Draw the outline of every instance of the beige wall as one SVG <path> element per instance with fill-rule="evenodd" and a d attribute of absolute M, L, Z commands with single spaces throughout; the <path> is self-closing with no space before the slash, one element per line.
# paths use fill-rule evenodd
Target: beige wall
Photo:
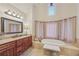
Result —
<path fill-rule="evenodd" d="M 54 21 L 59 20 L 70 17 L 78 15 L 76 16 L 78 16 L 77 23 L 78 21 L 77 26 L 77 38 L 79 38 L 79 26 L 78 28 L 79 22 L 79 4 L 67 4 L 69 3 L 65 4 L 64 3 L 62 4 L 58 3 L 58 5 L 56 2 L 56 14 L 53 16 L 48 16 L 48 4 L 47 3 L 41 4 L 42 3 L 38 4 L 35 4 L 31 6 L 30 6 L 29 10 L 26 14 L 22 13 L 23 12 L 10 4 L 0 4 L 0 14 L 1 18 L 2 16 L 13 19 L 20 21 L 21 21 L 25 22 L 23 23 L 27 25 L 24 26 L 27 27 L 28 26 L 31 34 L 35 35 L 34 21 L 36 20 L 43 21 Z M 16 13 L 21 13 L 23 15 L 24 19 L 21 20 L 19 19 L 14 18 L 4 14 L 4 11 L 8 10 L 9 9 L 16 11 Z"/>
<path fill-rule="evenodd" d="M 76 31 L 77 41 L 79 45 L 79 4 L 77 4 L 77 33 Z"/>
<path fill-rule="evenodd" d="M 60 20 L 65 18 L 72 17 L 72 16 L 76 16 L 77 15 L 77 4 L 73 4 L 73 3 L 69 4 L 68 3 L 63 3 L 62 5 L 61 3 L 57 3 L 55 4 L 56 5 L 56 14 L 54 16 L 48 16 L 48 4 L 46 3 L 45 4 L 42 4 L 40 3 L 40 4 L 35 4 L 35 6 L 34 6 L 34 20 L 38 20 L 38 21 L 56 21 L 56 20 Z M 33 31 L 33 35 L 35 32 Z M 33 27 L 35 27 L 33 26 Z M 34 29 L 33 29 L 34 30 Z"/>
<path fill-rule="evenodd" d="M 9 18 L 15 20 L 22 21 L 22 19 L 19 19 L 5 14 L 4 12 L 8 10 L 11 10 L 13 13 L 13 11 L 17 14 L 19 14 L 23 16 L 24 18 L 24 14 L 19 10 L 13 6 L 7 3 L 0 3 L 0 17 L 4 17 Z"/>
<path fill-rule="evenodd" d="M 52 20 L 51 21 L 55 20 L 59 20 L 65 18 L 75 16 L 77 12 L 76 13 L 77 8 L 76 10 L 76 4 L 70 4 L 66 3 L 60 4 L 62 3 L 58 3 L 54 5 L 56 5 L 56 14 L 53 16 L 48 16 L 48 4 L 36 4 L 35 7 L 35 20 L 39 20 L 44 21 L 44 20 L 48 21 Z"/>
<path fill-rule="evenodd" d="M 28 33 L 32 34 L 32 20 L 34 20 L 32 19 L 32 8 L 33 8 L 32 5 L 29 4 L 29 5 L 23 7 L 24 8 L 25 7 L 26 8 L 25 11 L 27 11 L 27 13 L 24 13 L 24 11 L 19 9 L 17 7 L 20 7 L 20 4 L 15 4 L 13 5 L 13 4 L 8 4 L 8 3 L 0 3 L 0 17 L 6 17 L 6 18 L 13 19 L 13 20 L 17 20 L 23 22 L 24 25 L 24 27 L 28 27 L 29 28 L 29 32 Z M 4 12 L 10 9 L 12 12 L 14 11 L 17 14 L 19 13 L 21 15 L 23 16 L 23 19 L 18 19 L 14 17 L 11 17 L 11 16 L 7 15 Z M 24 30 L 28 30 L 24 28 Z M 26 31 L 24 31 L 24 34 Z M 17 7 L 14 6 L 17 6 Z M 26 5 L 26 4 L 25 5 Z M 21 7 L 22 7 L 22 6 Z M 28 7 L 29 7 L 29 8 Z"/>
<path fill-rule="evenodd" d="M 23 22 L 24 19 L 26 19 L 23 13 L 19 10 L 13 6 L 7 3 L 0 3 L 0 17 L 5 17 L 10 19 L 19 21 Z M 20 14 L 25 18 L 21 19 L 18 19 L 16 18 L 5 14 L 4 12 L 8 10 L 9 8 L 12 12 L 15 11 L 17 15 L 19 13 Z M 6 36 L 9 37 L 14 35 L 16 34 L 9 34 L 11 35 L 7 34 L 9 35 L 4 35 L 5 38 Z"/>
<path fill-rule="evenodd" d="M 32 25 L 33 21 L 33 7 L 32 6 L 28 6 L 30 7 L 28 11 L 28 13 L 26 13 L 26 19 L 24 21 L 25 27 L 28 27 L 28 31 L 27 29 L 28 34 L 32 34 L 33 31 L 32 30 L 33 28 L 32 27 L 33 23 Z"/>

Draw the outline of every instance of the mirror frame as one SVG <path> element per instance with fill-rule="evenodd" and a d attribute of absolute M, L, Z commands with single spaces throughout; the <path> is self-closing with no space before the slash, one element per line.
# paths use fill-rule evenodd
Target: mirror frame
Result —
<path fill-rule="evenodd" d="M 1 32 L 5 34 L 10 34 L 21 33 L 23 32 L 23 22 L 10 19 L 3 17 L 1 17 Z M 21 31 L 19 32 L 4 32 L 5 28 L 4 30 L 4 20 L 7 20 L 19 23 L 21 23 Z"/>

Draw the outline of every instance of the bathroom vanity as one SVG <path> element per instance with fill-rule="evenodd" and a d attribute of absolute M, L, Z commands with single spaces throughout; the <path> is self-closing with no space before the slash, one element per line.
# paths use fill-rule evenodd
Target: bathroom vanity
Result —
<path fill-rule="evenodd" d="M 11 38 L 0 40 L 0 56 L 19 56 L 20 55 L 24 52 L 30 47 L 32 46 L 32 36 L 30 35 L 25 35 L 27 36 L 23 36 Z"/>
<path fill-rule="evenodd" d="M 16 34 L 23 33 L 23 22 L 10 19 L 3 17 L 1 17 L 0 24 L 0 37 L 1 35 L 0 42 L 0 56 L 16 56 L 20 55 L 24 52 L 30 47 L 32 46 L 32 36 L 30 35 L 18 35 Z M 3 35 L 7 34 L 5 35 L 10 34 L 15 34 L 17 35 L 9 36 L 9 38 L 4 38 L 5 36 Z"/>

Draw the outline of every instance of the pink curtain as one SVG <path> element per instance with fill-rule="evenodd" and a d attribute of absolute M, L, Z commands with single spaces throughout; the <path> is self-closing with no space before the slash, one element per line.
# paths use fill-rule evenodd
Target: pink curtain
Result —
<path fill-rule="evenodd" d="M 58 34 L 57 31 L 58 33 L 57 28 L 57 23 L 55 22 L 50 22 L 46 24 L 46 37 L 49 38 L 57 38 Z"/>
<path fill-rule="evenodd" d="M 58 37 L 58 32 L 57 25 L 59 25 L 55 22 L 36 22 L 36 37 L 41 38 L 53 38 L 57 39 Z"/>
<path fill-rule="evenodd" d="M 58 25 L 59 29 L 58 27 L 59 31 L 58 32 L 59 34 L 59 40 L 65 40 L 64 35 L 65 23 L 65 21 L 63 20 L 61 21 L 59 21 Z"/>
<path fill-rule="evenodd" d="M 70 42 L 71 43 L 75 41 L 76 36 L 75 32 L 76 34 L 76 28 L 74 27 L 76 27 L 75 23 L 76 25 L 75 21 L 76 22 L 74 18 L 69 18 L 71 19 L 67 19 L 65 25 L 65 36 L 66 42 Z"/>
<path fill-rule="evenodd" d="M 67 42 L 74 42 L 76 38 L 76 18 L 74 17 L 72 18 L 66 19 L 59 21 L 55 22 L 51 21 L 53 22 L 37 22 L 36 27 L 36 37 L 41 38 L 49 38 L 53 39 L 53 38 L 66 41 Z"/>
<path fill-rule="evenodd" d="M 43 29 L 43 23 L 39 22 L 37 22 L 36 27 L 36 37 L 41 38 L 45 37 L 42 35 L 44 35 L 43 32 L 44 34 Z"/>

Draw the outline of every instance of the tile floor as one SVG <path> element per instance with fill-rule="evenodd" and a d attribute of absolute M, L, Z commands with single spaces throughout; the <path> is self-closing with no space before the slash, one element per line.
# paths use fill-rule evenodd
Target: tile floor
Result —
<path fill-rule="evenodd" d="M 49 53 L 51 52 L 45 50 L 44 48 L 43 50 L 43 44 L 41 42 L 37 41 L 33 41 L 33 46 L 31 47 L 20 56 L 52 56 L 50 54 L 53 52 Z M 75 51 L 70 49 L 62 49 L 62 51 L 60 53 L 61 57 L 62 55 L 65 56 L 70 56 L 75 55 L 79 55 L 79 51 Z M 53 54 L 52 55 L 53 57 Z"/>
<path fill-rule="evenodd" d="M 38 41 L 35 42 L 34 40 L 33 45 L 33 46 L 23 53 L 21 56 L 45 56 L 44 51 L 43 47 L 42 49 L 42 44 Z"/>

